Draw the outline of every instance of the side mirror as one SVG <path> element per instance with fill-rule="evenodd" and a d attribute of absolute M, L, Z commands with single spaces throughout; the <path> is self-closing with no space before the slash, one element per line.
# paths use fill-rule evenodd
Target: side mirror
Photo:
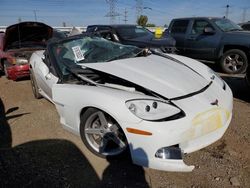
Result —
<path fill-rule="evenodd" d="M 206 28 L 205 26 L 203 33 L 208 34 L 214 34 L 215 33 L 214 29 L 208 26 Z"/>

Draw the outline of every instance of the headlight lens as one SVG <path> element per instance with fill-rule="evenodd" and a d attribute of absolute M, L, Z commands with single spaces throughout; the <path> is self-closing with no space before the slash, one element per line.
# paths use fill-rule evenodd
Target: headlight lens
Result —
<path fill-rule="evenodd" d="M 181 111 L 180 109 L 176 107 L 169 103 L 161 101 L 155 100 L 139 99 L 137 100 L 131 100 L 126 102 L 126 105 L 131 112 L 138 117 L 144 120 L 155 121 L 164 119 L 175 115 L 180 113 Z"/>

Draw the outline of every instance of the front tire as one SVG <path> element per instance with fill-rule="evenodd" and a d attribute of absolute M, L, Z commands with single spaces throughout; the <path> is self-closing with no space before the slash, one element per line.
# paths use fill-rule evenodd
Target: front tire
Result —
<path fill-rule="evenodd" d="M 39 92 L 39 87 L 38 89 L 37 83 L 35 78 L 34 73 L 32 69 L 30 69 L 30 75 L 31 85 L 34 97 L 37 99 L 43 98 L 42 97 L 42 96 Z"/>
<path fill-rule="evenodd" d="M 226 51 L 223 55 L 220 61 L 220 65 L 223 71 L 224 72 L 230 74 L 236 74 L 243 73 L 246 71 L 248 64 L 248 60 L 246 55 L 244 51 L 237 49 L 233 49 Z"/>
<path fill-rule="evenodd" d="M 123 131 L 116 121 L 108 114 L 98 109 L 94 108 L 89 108 L 81 117 L 80 132 L 82 140 L 86 146 L 91 152 L 100 157 L 104 158 L 117 156 L 123 153 L 127 148 L 127 141 L 125 135 Z"/>

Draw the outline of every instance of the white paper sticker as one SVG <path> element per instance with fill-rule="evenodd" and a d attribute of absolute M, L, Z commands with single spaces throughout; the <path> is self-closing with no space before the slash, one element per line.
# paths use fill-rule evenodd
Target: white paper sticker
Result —
<path fill-rule="evenodd" d="M 80 48 L 80 46 L 74 46 L 76 47 L 72 47 L 73 52 L 76 59 L 76 61 L 80 61 L 85 59 L 83 54 Z"/>

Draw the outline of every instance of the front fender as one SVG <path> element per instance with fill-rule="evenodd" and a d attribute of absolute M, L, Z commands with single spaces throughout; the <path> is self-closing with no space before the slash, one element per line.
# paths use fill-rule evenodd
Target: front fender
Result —
<path fill-rule="evenodd" d="M 60 122 L 67 128 L 71 131 L 75 133 L 79 134 L 80 119 L 80 115 L 83 108 L 90 107 L 94 107 L 104 111 L 109 114 L 121 125 L 127 124 L 131 124 L 139 123 L 141 120 L 129 111 L 125 104 L 126 101 L 137 98 L 153 98 L 141 94 L 115 89 L 104 87 L 83 85 L 63 84 L 55 84 L 52 89 L 52 96 L 58 112 L 60 116 Z"/>

